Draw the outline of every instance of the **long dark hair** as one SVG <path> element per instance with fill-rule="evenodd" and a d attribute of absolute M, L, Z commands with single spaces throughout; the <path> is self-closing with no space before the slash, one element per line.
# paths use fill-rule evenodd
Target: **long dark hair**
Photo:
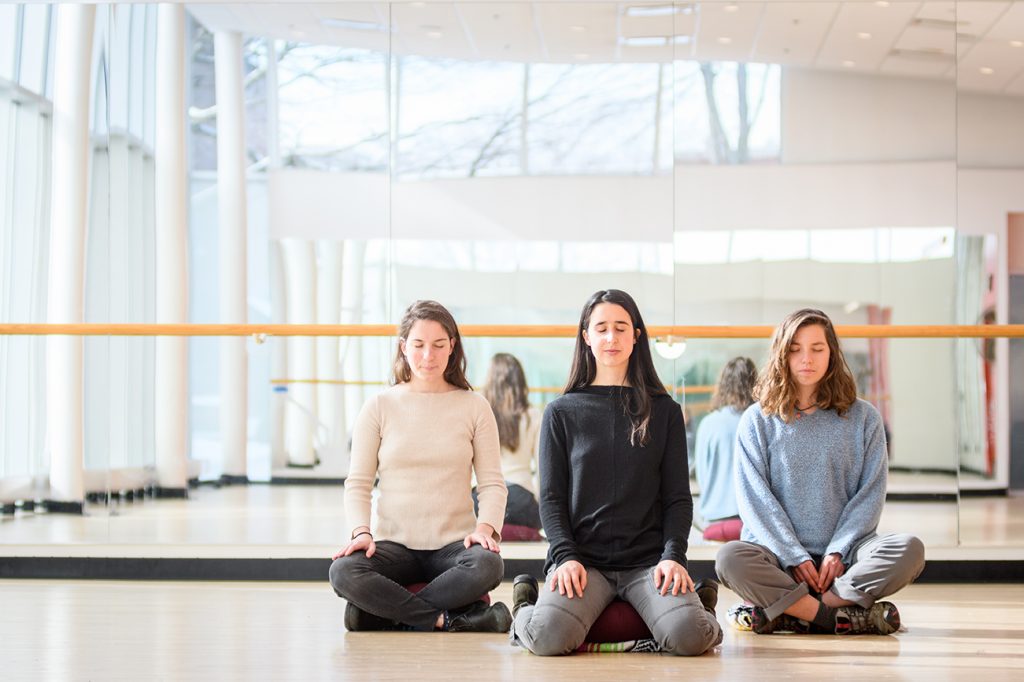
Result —
<path fill-rule="evenodd" d="M 410 381 L 412 374 L 406 358 L 402 351 L 402 346 L 415 322 L 422 320 L 435 321 L 442 326 L 453 344 L 453 349 L 444 372 L 444 378 L 449 384 L 465 390 L 473 390 L 465 375 L 467 362 L 464 354 L 459 330 L 451 313 L 440 303 L 430 300 L 419 300 L 410 305 L 404 314 L 398 327 L 399 341 L 393 365 L 393 383 L 398 384 Z"/>
<path fill-rule="evenodd" d="M 633 350 L 629 357 L 626 378 L 633 390 L 626 393 L 625 409 L 631 420 L 632 425 L 630 440 L 632 445 L 646 445 L 650 438 L 648 430 L 650 421 L 653 397 L 668 394 L 655 369 L 646 328 L 637 305 L 630 295 L 621 290 L 611 289 L 595 292 L 584 305 L 577 330 L 576 342 L 570 374 L 563 393 L 568 393 L 589 386 L 596 378 L 596 361 L 583 336 L 584 331 L 588 328 L 591 315 L 597 304 L 608 303 L 621 306 L 630 317 L 634 330 L 639 330 Z"/>
<path fill-rule="evenodd" d="M 828 367 L 816 390 L 816 406 L 822 409 L 835 409 L 839 416 L 844 416 L 857 399 L 857 392 L 855 380 L 843 353 L 832 322 L 825 312 L 808 308 L 796 311 L 787 316 L 773 332 L 768 362 L 761 372 L 754 393 L 765 415 L 776 415 L 788 423 L 795 413 L 797 394 L 797 385 L 790 373 L 788 362 L 789 349 L 797 332 L 805 326 L 816 325 L 822 326 L 830 354 Z"/>
<path fill-rule="evenodd" d="M 516 357 L 507 353 L 498 353 L 493 356 L 482 393 L 490 404 L 497 422 L 500 446 L 512 451 L 518 450 L 520 443 L 520 421 L 529 409 L 528 388 L 522 367 Z"/>
<path fill-rule="evenodd" d="M 727 362 L 721 371 L 711 402 L 711 409 L 716 410 L 723 407 L 730 406 L 741 412 L 754 402 L 753 391 L 758 375 L 755 363 L 749 357 L 736 357 Z"/>

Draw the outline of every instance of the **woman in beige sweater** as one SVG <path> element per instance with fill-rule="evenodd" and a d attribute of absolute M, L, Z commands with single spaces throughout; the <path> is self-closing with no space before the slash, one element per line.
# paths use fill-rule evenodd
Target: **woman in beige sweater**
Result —
<path fill-rule="evenodd" d="M 350 470 L 345 485 L 345 515 L 352 528 L 350 542 L 334 555 L 329 578 L 336 593 L 348 601 L 344 624 L 349 631 L 395 629 L 506 632 L 512 623 L 509 611 L 501 602 L 489 607 L 478 598 L 498 585 L 504 575 L 499 545 L 507 494 L 502 474 L 497 426 L 488 402 L 472 390 L 465 376 L 466 362 L 457 325 L 448 310 L 435 301 L 417 301 L 407 309 L 398 328 L 399 341 L 394 364 L 394 385 L 368 401 L 357 418 L 353 435 Z M 379 478 L 376 526 L 371 530 L 371 492 Z M 480 512 L 475 515 L 470 482 L 475 472 Z M 415 595 L 402 586 L 420 582 L 429 583 Z"/>

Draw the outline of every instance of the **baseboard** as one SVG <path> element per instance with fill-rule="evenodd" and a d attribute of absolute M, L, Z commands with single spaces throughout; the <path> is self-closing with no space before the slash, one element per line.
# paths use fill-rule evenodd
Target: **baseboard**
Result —
<path fill-rule="evenodd" d="M 73 579 L 204 581 L 326 581 L 331 560 L 322 558 L 152 558 L 129 557 L 0 557 L 0 579 Z M 916 583 L 1017 583 L 1024 575 L 1024 560 L 931 560 Z M 527 573 L 540 577 L 543 573 L 544 559 L 505 559 L 505 579 L 510 580 L 516 575 Z M 701 559 L 688 561 L 689 572 L 694 579 L 714 576 L 714 560 Z"/>

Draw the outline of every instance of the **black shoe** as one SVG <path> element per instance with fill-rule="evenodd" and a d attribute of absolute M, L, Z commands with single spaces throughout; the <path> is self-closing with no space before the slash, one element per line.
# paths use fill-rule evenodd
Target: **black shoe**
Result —
<path fill-rule="evenodd" d="M 896 606 L 890 602 L 881 601 L 873 604 L 869 609 L 854 605 L 839 607 L 836 614 L 836 634 L 869 634 L 888 635 L 898 631 L 901 625 L 900 615 Z"/>
<path fill-rule="evenodd" d="M 347 602 L 344 617 L 344 625 L 346 629 L 351 632 L 364 631 L 377 631 L 392 630 L 396 628 L 397 624 L 395 621 L 375 615 L 357 607 L 354 603 Z"/>
<path fill-rule="evenodd" d="M 522 574 L 515 577 L 513 581 L 512 590 L 513 607 L 512 610 L 513 617 L 517 614 L 520 608 L 525 605 L 532 605 L 536 604 L 539 594 L 538 581 L 532 575 L 526 574 Z"/>
<path fill-rule="evenodd" d="M 697 581 L 695 584 L 694 590 L 705 609 L 714 616 L 718 598 L 719 583 L 715 580 L 710 578 L 704 578 Z"/>
<path fill-rule="evenodd" d="M 465 610 L 455 613 L 450 613 L 446 629 L 451 632 L 481 632 L 506 633 L 511 629 L 512 617 L 506 605 L 501 602 L 488 606 L 483 601 L 476 601 Z"/>

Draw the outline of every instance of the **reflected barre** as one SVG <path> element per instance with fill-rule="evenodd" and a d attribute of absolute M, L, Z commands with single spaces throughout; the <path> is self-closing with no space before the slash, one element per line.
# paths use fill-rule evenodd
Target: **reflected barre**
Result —
<path fill-rule="evenodd" d="M 180 324 L 114 323 L 0 323 L 0 335 L 133 336 L 239 336 L 270 337 L 312 337 L 327 336 L 350 337 L 393 337 L 397 326 L 390 324 L 348 324 L 336 325 L 304 324 Z M 838 335 L 847 338 L 1024 338 L 1024 325 L 836 325 Z M 769 338 L 774 328 L 766 325 L 666 326 L 648 325 L 650 338 L 669 337 L 676 339 L 736 339 Z M 465 337 L 546 338 L 570 338 L 576 335 L 576 325 L 461 325 L 458 330 Z"/>

